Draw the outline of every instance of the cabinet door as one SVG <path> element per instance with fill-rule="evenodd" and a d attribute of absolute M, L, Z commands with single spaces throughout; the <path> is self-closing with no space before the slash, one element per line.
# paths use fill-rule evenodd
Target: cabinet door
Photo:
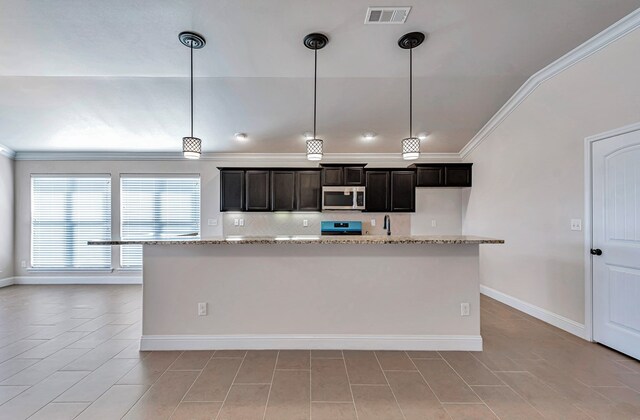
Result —
<path fill-rule="evenodd" d="M 415 212 L 415 171 L 391 171 L 391 211 L 396 212 Z"/>
<path fill-rule="evenodd" d="M 245 178 L 246 186 L 246 211 L 268 211 L 270 210 L 269 177 L 270 179 L 270 170 L 247 170 Z"/>
<path fill-rule="evenodd" d="M 343 175 L 344 181 L 344 185 L 349 185 L 360 186 L 364 184 L 364 167 L 344 167 Z"/>
<path fill-rule="evenodd" d="M 339 186 L 344 185 L 343 172 L 343 167 L 327 167 L 322 169 L 322 186 Z"/>
<path fill-rule="evenodd" d="M 389 179 L 390 175 L 388 171 L 366 171 L 366 193 L 365 197 L 366 203 L 366 211 L 371 212 L 384 212 L 390 210 L 390 190 L 389 192 L 390 183 Z"/>
<path fill-rule="evenodd" d="M 459 165 L 449 165 L 445 166 L 445 186 L 452 187 L 470 187 L 472 183 L 472 173 L 470 164 L 461 164 Z"/>
<path fill-rule="evenodd" d="M 271 172 L 271 196 L 272 210 L 277 211 L 293 211 L 296 207 L 295 199 L 296 185 L 296 171 L 283 171 L 277 170 Z"/>
<path fill-rule="evenodd" d="M 417 168 L 417 186 L 422 187 L 435 187 L 444 186 L 444 166 L 440 165 L 436 165 L 432 166 L 426 167 L 421 167 Z"/>
<path fill-rule="evenodd" d="M 298 171 L 297 176 L 297 210 L 302 211 L 321 211 L 321 171 Z"/>
<path fill-rule="evenodd" d="M 220 185 L 220 208 L 221 212 L 230 211 L 244 211 L 244 187 L 245 173 L 241 170 L 222 170 L 220 173 L 221 180 Z"/>

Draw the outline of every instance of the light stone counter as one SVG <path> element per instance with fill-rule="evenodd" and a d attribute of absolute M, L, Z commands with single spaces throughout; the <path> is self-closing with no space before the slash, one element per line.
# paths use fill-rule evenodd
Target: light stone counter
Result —
<path fill-rule="evenodd" d="M 209 245 L 232 244 L 444 244 L 503 244 L 503 240 L 482 237 L 461 235 L 433 236 L 392 236 L 355 235 L 353 236 L 284 236 L 268 237 L 232 236 L 215 238 L 191 240 L 169 240 L 165 241 L 159 240 L 121 241 L 90 241 L 89 245 Z"/>

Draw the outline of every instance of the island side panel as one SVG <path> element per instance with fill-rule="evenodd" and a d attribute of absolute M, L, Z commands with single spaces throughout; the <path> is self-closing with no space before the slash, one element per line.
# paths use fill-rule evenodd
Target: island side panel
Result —
<path fill-rule="evenodd" d="M 159 350 L 169 339 L 174 341 L 173 348 L 220 348 L 228 346 L 254 348 L 305 348 L 366 347 L 367 337 L 371 346 L 382 340 L 387 348 L 425 348 L 426 343 L 440 341 L 439 349 L 450 349 L 455 340 L 474 337 L 480 344 L 478 244 L 438 245 L 413 244 L 371 245 L 310 244 L 252 245 L 195 245 L 144 245 L 143 336 L 144 348 L 151 349 L 157 342 Z M 197 316 L 197 302 L 208 303 L 208 316 Z M 470 315 L 462 318 L 459 307 L 462 302 L 470 303 Z"/>

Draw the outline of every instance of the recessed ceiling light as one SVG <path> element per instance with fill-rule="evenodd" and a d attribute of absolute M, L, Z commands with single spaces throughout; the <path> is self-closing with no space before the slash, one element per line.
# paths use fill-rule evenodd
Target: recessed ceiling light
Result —
<path fill-rule="evenodd" d="M 248 139 L 248 137 L 246 133 L 236 133 L 235 132 L 234 137 L 237 141 L 244 141 Z"/>
<path fill-rule="evenodd" d="M 367 141 L 371 141 L 371 140 L 375 139 L 376 135 L 376 133 L 372 132 L 365 132 L 363 135 L 363 139 Z"/>
<path fill-rule="evenodd" d="M 416 136 L 421 140 L 425 140 L 431 134 L 428 132 L 421 132 Z"/>
<path fill-rule="evenodd" d="M 303 133 L 303 138 L 306 140 L 310 140 L 314 138 L 313 132 L 308 131 Z"/>

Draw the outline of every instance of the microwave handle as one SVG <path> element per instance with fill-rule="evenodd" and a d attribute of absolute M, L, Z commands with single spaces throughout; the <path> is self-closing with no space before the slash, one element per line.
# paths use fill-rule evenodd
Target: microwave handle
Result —
<path fill-rule="evenodd" d="M 352 208 L 355 209 L 357 208 L 357 192 L 355 188 L 352 191 L 353 200 L 352 204 Z"/>

